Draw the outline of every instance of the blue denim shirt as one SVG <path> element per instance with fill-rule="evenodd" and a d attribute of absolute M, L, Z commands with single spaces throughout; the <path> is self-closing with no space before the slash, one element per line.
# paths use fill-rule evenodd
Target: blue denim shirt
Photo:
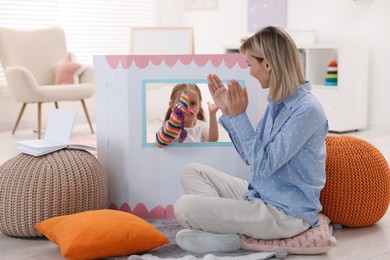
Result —
<path fill-rule="evenodd" d="M 245 198 L 249 200 L 261 199 L 267 204 L 271 204 L 282 210 L 287 214 L 306 221 L 313 227 L 319 225 L 318 214 L 322 209 L 319 199 L 321 189 L 324 187 L 326 178 L 325 171 L 326 150 L 325 139 L 328 129 L 328 123 L 321 104 L 311 93 L 311 86 L 308 82 L 298 88 L 294 95 L 280 102 L 274 102 L 270 99 L 264 115 L 255 132 L 245 112 L 235 117 L 227 116 L 222 116 L 219 121 L 228 132 L 235 147 L 241 157 L 251 168 L 251 180 Z"/>

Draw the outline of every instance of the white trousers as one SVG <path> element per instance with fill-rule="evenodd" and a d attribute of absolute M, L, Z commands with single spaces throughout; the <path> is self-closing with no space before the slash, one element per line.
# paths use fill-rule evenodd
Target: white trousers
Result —
<path fill-rule="evenodd" d="M 187 194 L 182 196 L 174 205 L 174 211 L 176 218 L 183 226 L 187 228 L 219 233 L 225 233 L 244 234 L 253 238 L 260 239 L 274 239 L 291 237 L 307 230 L 310 226 L 307 222 L 287 215 L 282 211 L 271 205 L 267 205 L 261 200 L 248 201 L 243 198 L 244 193 L 248 190 L 248 181 L 224 173 L 206 165 L 195 163 L 190 163 L 183 168 L 181 176 L 181 182 Z"/>

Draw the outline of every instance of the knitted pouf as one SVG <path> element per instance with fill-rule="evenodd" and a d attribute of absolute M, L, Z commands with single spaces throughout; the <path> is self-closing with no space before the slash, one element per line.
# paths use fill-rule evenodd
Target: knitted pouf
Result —
<path fill-rule="evenodd" d="M 383 217 L 387 210 L 390 200 L 390 172 L 388 164 L 383 155 L 371 144 L 361 139 L 350 136 L 327 136 L 326 141 L 327 154 L 326 163 L 326 174 L 327 178 L 325 186 L 321 193 L 320 200 L 323 206 L 323 214 L 329 217 L 332 222 L 349 227 L 358 227 L 367 226 L 375 223 Z"/>
<path fill-rule="evenodd" d="M 107 208 L 108 197 L 107 182 L 106 176 L 98 160 L 89 151 L 64 149 L 38 157 L 25 154 L 20 154 L 4 163 L 0 168 L 0 231 L 6 235 L 20 237 L 38 237 L 43 236 L 33 226 L 39 222 L 52 217 L 64 215 L 90 210 Z"/>

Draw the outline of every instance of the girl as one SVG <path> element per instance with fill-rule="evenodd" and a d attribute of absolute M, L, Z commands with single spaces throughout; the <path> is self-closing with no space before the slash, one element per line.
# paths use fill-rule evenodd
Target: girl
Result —
<path fill-rule="evenodd" d="M 205 121 L 205 117 L 203 109 L 201 106 L 202 98 L 200 88 L 195 84 L 177 84 L 172 90 L 169 103 L 169 107 L 166 113 L 163 126 L 160 129 L 156 134 L 156 144 L 158 147 L 162 147 L 174 141 L 185 142 L 214 142 L 218 141 L 218 127 L 216 115 L 218 108 L 215 104 L 208 103 L 209 117 L 209 127 Z"/>

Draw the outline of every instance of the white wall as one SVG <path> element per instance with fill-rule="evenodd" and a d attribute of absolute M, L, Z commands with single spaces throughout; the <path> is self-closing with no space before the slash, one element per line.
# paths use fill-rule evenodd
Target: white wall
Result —
<path fill-rule="evenodd" d="M 383 127 L 390 128 L 390 114 L 386 111 L 390 111 L 390 102 L 387 101 L 390 96 L 390 81 L 388 77 L 390 69 L 390 17 L 388 13 L 390 9 L 390 1 L 386 0 L 288 0 L 288 29 L 297 30 L 315 30 L 318 43 L 346 41 L 361 41 L 367 43 L 370 48 L 368 112 L 368 122 L 370 127 Z M 244 36 L 250 35 L 247 31 L 247 1 L 239 0 L 219 0 L 218 9 L 210 10 L 184 10 L 183 1 L 179 0 L 163 0 L 162 17 L 161 21 L 162 25 L 173 25 L 194 26 L 195 36 L 195 50 L 196 54 L 215 53 L 224 53 L 224 46 L 239 45 L 239 39 Z M 356 57 L 356 62 L 359 62 L 359 57 Z"/>
<path fill-rule="evenodd" d="M 316 30 L 318 42 L 326 42 L 355 40 L 365 42 L 370 48 L 368 106 L 368 120 L 369 126 L 376 127 L 390 127 L 390 114 L 386 111 L 390 111 L 390 102 L 387 101 L 390 96 L 390 84 L 388 76 L 390 69 L 390 29 L 390 17 L 388 13 L 390 10 L 390 1 L 386 0 L 357 1 L 347 0 L 294 0 L 289 2 L 288 21 L 289 27 Z M 359 62 L 359 57 L 356 57 L 356 62 Z"/>
<path fill-rule="evenodd" d="M 162 0 L 163 4 L 162 9 L 162 18 L 161 22 L 163 26 L 194 26 L 195 50 L 195 54 L 217 54 L 224 53 L 224 46 L 229 45 L 238 45 L 240 38 L 247 35 L 247 1 L 241 0 L 218 0 L 218 9 L 204 10 L 184 10 L 183 0 Z"/>

